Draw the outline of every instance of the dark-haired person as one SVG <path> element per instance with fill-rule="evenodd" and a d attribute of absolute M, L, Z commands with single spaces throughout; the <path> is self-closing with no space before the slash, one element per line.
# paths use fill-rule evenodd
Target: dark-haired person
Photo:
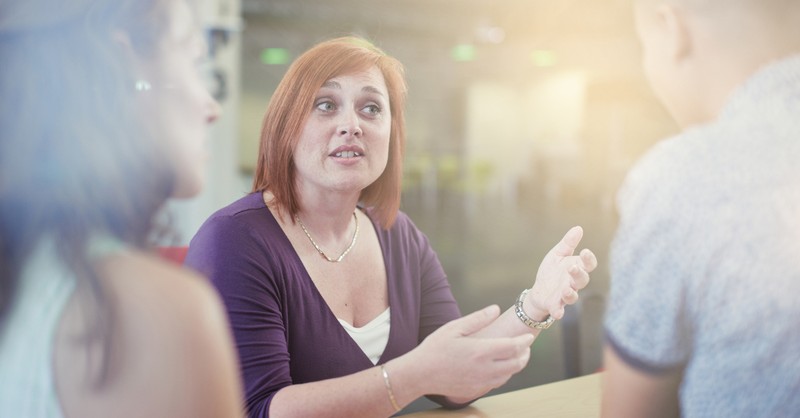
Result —
<path fill-rule="evenodd" d="M 203 184 L 206 126 L 217 118 L 220 108 L 207 92 L 196 63 L 205 56 L 204 41 L 188 2 L 181 0 L 0 0 L 0 307 L 0 417 L 230 417 L 242 415 L 241 389 L 231 337 L 218 295 L 206 281 L 189 272 L 160 260 L 145 249 L 155 216 L 168 198 L 193 196 Z"/>

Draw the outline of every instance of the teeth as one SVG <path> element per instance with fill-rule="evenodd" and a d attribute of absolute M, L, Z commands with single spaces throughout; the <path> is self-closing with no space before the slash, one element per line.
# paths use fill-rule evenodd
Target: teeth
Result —
<path fill-rule="evenodd" d="M 361 156 L 361 154 L 357 152 L 353 151 L 343 151 L 335 154 L 336 157 L 347 158 L 352 158 L 354 157 Z"/>

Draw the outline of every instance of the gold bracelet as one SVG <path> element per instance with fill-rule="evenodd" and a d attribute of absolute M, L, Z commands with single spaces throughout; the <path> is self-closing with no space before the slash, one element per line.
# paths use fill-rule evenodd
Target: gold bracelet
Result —
<path fill-rule="evenodd" d="M 385 367 L 385 365 L 381 365 L 381 370 L 386 390 L 387 390 L 388 396 L 391 403 L 396 413 L 402 409 L 398 404 L 394 396 L 392 388 L 390 382 L 388 373 Z"/>

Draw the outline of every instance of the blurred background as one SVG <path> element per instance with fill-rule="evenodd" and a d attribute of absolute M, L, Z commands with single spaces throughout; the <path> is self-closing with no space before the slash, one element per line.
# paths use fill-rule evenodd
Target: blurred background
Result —
<path fill-rule="evenodd" d="M 261 120 L 272 92 L 294 58 L 319 41 L 348 34 L 364 36 L 405 64 L 410 91 L 407 110 L 408 133 L 402 208 L 430 238 L 448 274 L 455 295 L 464 313 L 495 303 L 508 308 L 522 289 L 531 285 L 541 258 L 572 225 L 582 225 L 586 233 L 582 245 L 596 252 L 600 265 L 577 306 L 536 340 L 529 366 L 499 391 L 512 390 L 594 372 L 601 366 L 602 314 L 608 287 L 608 248 L 616 226 L 615 193 L 630 166 L 653 142 L 677 132 L 674 124 L 654 98 L 641 71 L 638 41 L 635 36 L 630 0 L 338 0 L 203 0 L 202 18 L 208 31 L 213 61 L 209 84 L 223 107 L 223 116 L 213 129 L 208 188 L 196 199 L 171 204 L 171 211 L 184 245 L 210 214 L 248 192 L 255 164 Z M 423 400 L 411 405 L 406 411 L 430 408 L 433 404 Z"/>

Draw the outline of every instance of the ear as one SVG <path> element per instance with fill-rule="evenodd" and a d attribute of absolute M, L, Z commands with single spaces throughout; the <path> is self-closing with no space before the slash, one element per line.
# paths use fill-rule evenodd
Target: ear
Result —
<path fill-rule="evenodd" d="M 689 57 L 693 51 L 693 40 L 691 28 L 686 11 L 676 5 L 661 3 L 656 10 L 656 18 L 664 36 L 665 53 L 676 62 L 681 61 Z"/>
<path fill-rule="evenodd" d="M 132 43 L 129 34 L 120 29 L 116 29 L 111 32 L 111 39 L 119 46 L 127 49 L 133 51 Z"/>
<path fill-rule="evenodd" d="M 113 42 L 120 50 L 122 55 L 126 60 L 128 64 L 134 68 L 136 73 L 141 73 L 140 76 L 144 76 L 144 68 L 146 68 L 141 59 L 139 54 L 137 54 L 130 37 L 128 33 L 118 29 L 111 32 L 111 38 Z"/>
<path fill-rule="evenodd" d="M 130 37 L 128 33 L 122 30 L 116 29 L 111 32 L 111 39 L 114 45 L 119 48 L 121 52 L 130 62 L 135 63 L 137 60 L 137 55 L 134 48 Z"/>

